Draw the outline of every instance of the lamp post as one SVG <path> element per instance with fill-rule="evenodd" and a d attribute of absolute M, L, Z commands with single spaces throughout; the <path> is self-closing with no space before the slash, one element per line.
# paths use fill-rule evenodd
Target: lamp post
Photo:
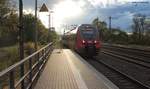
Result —
<path fill-rule="evenodd" d="M 111 21 L 112 17 L 110 15 L 109 20 L 109 29 L 112 34 L 111 25 Z"/>
<path fill-rule="evenodd" d="M 48 14 L 49 18 L 49 31 L 51 31 L 52 25 L 51 20 L 52 22 L 51 18 L 51 14 L 55 12 L 53 11 L 49 11 L 49 16 Z"/>
<path fill-rule="evenodd" d="M 117 17 L 115 17 L 109 16 L 109 29 L 111 33 L 112 31 L 112 20 L 117 19 L 119 18 Z"/>
<path fill-rule="evenodd" d="M 37 0 L 35 0 L 35 37 L 34 41 L 35 39 L 35 43 L 34 46 L 36 52 L 37 50 L 38 43 L 37 40 L 38 35 L 37 26 Z"/>
<path fill-rule="evenodd" d="M 19 56 L 20 58 L 18 59 L 22 60 L 24 57 L 24 35 L 23 32 L 24 34 L 23 27 L 23 1 L 21 0 L 19 0 Z M 20 77 L 24 76 L 24 65 L 22 64 L 20 68 Z M 21 89 L 24 89 L 24 79 L 21 83 Z"/>

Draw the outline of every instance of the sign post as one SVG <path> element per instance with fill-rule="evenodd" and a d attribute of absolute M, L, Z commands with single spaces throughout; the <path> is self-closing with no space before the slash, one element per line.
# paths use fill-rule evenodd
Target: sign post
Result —
<path fill-rule="evenodd" d="M 44 3 L 40 9 L 40 12 L 49 12 L 49 11 L 45 3 Z"/>
<path fill-rule="evenodd" d="M 48 17 L 49 15 L 49 33 L 50 35 L 51 27 L 51 13 L 53 13 L 53 11 L 49 11 L 49 10 L 46 5 L 45 2 L 40 9 L 40 12 L 48 12 L 49 13 Z M 49 36 L 48 39 L 50 42 Z"/>

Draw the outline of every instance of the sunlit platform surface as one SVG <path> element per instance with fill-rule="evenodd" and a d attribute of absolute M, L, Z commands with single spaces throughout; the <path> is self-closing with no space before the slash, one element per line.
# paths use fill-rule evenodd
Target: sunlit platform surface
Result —
<path fill-rule="evenodd" d="M 104 76 L 100 73 L 98 72 L 89 64 L 77 54 L 68 49 L 55 49 L 50 57 L 50 58 L 47 63 L 45 68 L 42 73 L 34 88 L 35 89 L 120 89 L 116 86 Z"/>

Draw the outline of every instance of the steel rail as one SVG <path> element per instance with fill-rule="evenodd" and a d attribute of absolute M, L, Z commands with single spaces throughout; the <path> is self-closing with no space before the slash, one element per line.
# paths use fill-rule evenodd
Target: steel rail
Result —
<path fill-rule="evenodd" d="M 140 48 L 136 48 L 130 47 L 121 46 L 117 45 L 119 46 L 115 45 L 111 45 L 106 44 L 102 45 L 105 47 L 109 47 L 118 48 L 124 49 L 128 50 L 126 49 L 131 50 L 135 52 L 139 52 L 143 53 L 147 55 L 150 55 L 150 50 L 145 50 Z"/>
<path fill-rule="evenodd" d="M 122 55 L 114 54 L 113 52 L 107 51 L 100 51 L 103 53 L 107 55 L 108 55 L 118 58 L 119 59 L 123 59 L 121 60 L 126 61 L 130 63 L 131 63 L 142 66 L 142 67 L 147 68 L 149 69 L 150 67 L 149 63 L 146 63 L 142 61 L 133 59 L 130 58 Z"/>
<path fill-rule="evenodd" d="M 112 49 L 121 51 L 126 52 L 128 52 L 132 54 L 135 53 L 133 54 L 138 54 L 139 56 L 143 56 L 149 58 L 150 56 L 150 52 L 145 51 L 141 50 L 136 50 L 128 48 L 118 47 L 107 46 L 103 46 L 104 49 Z"/>
<path fill-rule="evenodd" d="M 132 59 L 143 62 L 148 63 L 150 63 L 150 60 L 145 60 L 143 59 L 148 57 L 142 56 L 138 57 L 134 55 L 135 56 L 124 53 L 122 53 L 115 51 L 107 49 L 103 49 L 103 51 L 104 51 L 116 54 L 122 56 Z M 142 57 L 143 57 L 143 58 L 142 59 Z"/>

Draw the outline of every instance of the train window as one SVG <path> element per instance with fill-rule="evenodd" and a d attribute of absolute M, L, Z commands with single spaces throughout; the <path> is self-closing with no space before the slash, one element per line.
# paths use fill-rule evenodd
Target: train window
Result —
<path fill-rule="evenodd" d="M 91 29 L 86 29 L 88 30 L 82 30 L 82 35 L 84 39 L 89 39 L 87 40 L 95 39 L 96 35 L 95 30 Z"/>
<path fill-rule="evenodd" d="M 82 34 L 91 34 L 95 33 L 91 30 L 87 30 L 82 32 L 84 33 Z"/>

